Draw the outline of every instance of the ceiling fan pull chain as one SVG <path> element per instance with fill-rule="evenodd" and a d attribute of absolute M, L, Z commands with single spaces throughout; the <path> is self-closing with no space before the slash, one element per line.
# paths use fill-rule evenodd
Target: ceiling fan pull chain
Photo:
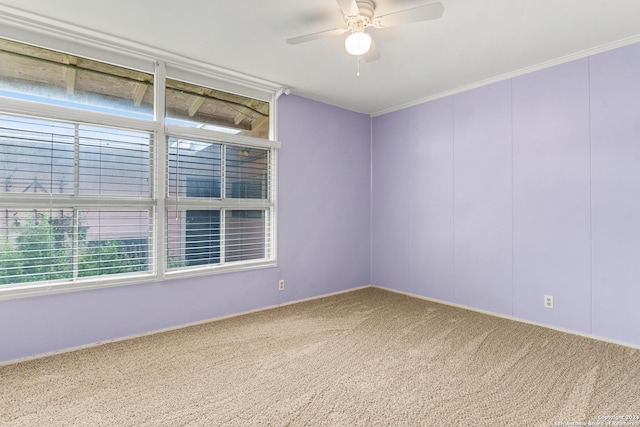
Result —
<path fill-rule="evenodd" d="M 357 59 L 357 70 L 356 77 L 359 77 L 360 75 L 360 57 L 358 54 Z"/>

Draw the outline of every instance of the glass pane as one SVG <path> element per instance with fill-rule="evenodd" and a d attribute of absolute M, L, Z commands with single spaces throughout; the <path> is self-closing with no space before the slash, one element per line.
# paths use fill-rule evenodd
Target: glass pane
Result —
<path fill-rule="evenodd" d="M 168 211 L 167 251 L 169 269 L 191 266 L 216 264 L 220 263 L 220 210 L 180 210 L 178 211 Z"/>
<path fill-rule="evenodd" d="M 167 122 L 188 126 L 192 126 L 224 132 L 246 135 L 261 138 L 269 138 L 269 103 L 267 102 L 212 89 L 172 79 L 166 79 L 166 111 Z"/>
<path fill-rule="evenodd" d="M 242 148 L 229 146 L 226 150 L 227 155 L 226 160 L 226 198 L 255 199 L 268 199 L 268 158 L 269 152 L 265 150 L 252 148 Z"/>
<path fill-rule="evenodd" d="M 86 210 L 79 213 L 78 242 L 78 276 L 82 277 L 148 271 L 149 267 L 149 224 L 150 218 L 149 211 L 126 211 Z"/>
<path fill-rule="evenodd" d="M 74 172 L 74 125 L 59 122 L 0 115 L 0 180 L 0 193 L 73 194 Z"/>
<path fill-rule="evenodd" d="M 149 225 L 150 217 L 149 211 L 105 211 L 91 210 L 81 211 L 74 215 L 74 210 L 69 208 L 45 210 L 41 209 L 17 210 L 4 209 L 0 225 L 0 285 L 51 280 L 71 279 L 75 276 L 80 277 L 148 271 L 150 251 L 149 242 L 150 229 Z M 77 270 L 74 270 L 74 256 L 77 252 Z"/>
<path fill-rule="evenodd" d="M 231 210 L 227 214 L 225 253 L 225 261 L 230 262 L 265 258 L 266 229 L 265 212 L 260 210 Z"/>
<path fill-rule="evenodd" d="M 44 210 L 40 209 L 18 210 L 4 209 L 2 213 L 2 218 L 0 224 L 0 285 L 51 280 L 71 279 L 73 275 L 73 210 Z"/>
<path fill-rule="evenodd" d="M 81 125 L 78 130 L 79 138 L 79 194 L 86 195 L 115 195 L 148 197 L 150 190 L 150 143 L 151 135 L 147 133 Z"/>
<path fill-rule="evenodd" d="M 0 94 L 23 99 L 30 99 L 53 104 L 71 106 L 114 114 L 151 120 L 153 116 L 153 75 L 75 56 L 11 41 L 0 39 Z"/>
<path fill-rule="evenodd" d="M 221 145 L 173 138 L 169 138 L 169 180 L 168 191 L 170 196 L 179 197 L 221 198 Z"/>

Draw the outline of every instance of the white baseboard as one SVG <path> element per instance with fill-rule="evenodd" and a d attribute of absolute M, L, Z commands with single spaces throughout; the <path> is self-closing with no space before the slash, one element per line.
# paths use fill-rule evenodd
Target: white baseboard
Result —
<path fill-rule="evenodd" d="M 552 330 L 595 340 L 627 347 L 640 350 L 640 345 L 620 341 L 594 335 L 557 327 L 511 316 L 463 305 L 411 293 L 397 290 L 376 285 L 370 285 L 372 287 L 391 292 L 440 304 L 484 314 L 504 319 L 546 328 Z"/>

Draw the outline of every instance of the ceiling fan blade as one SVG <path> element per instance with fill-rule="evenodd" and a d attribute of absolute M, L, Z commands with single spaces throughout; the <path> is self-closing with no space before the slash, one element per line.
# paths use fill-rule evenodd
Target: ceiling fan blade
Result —
<path fill-rule="evenodd" d="M 373 40 L 372 40 L 370 49 L 367 53 L 363 55 L 363 58 L 365 62 L 373 62 L 377 60 L 381 57 Z"/>
<path fill-rule="evenodd" d="M 349 29 L 331 29 L 333 30 L 328 30 L 309 34 L 301 36 L 290 38 L 285 41 L 288 44 L 294 45 L 314 40 L 338 35 L 345 33 Z"/>
<path fill-rule="evenodd" d="M 349 16 L 356 16 L 360 14 L 359 9 L 355 0 L 336 0 L 338 4 L 339 7 L 344 15 Z"/>
<path fill-rule="evenodd" d="M 374 26 L 382 28 L 416 22 L 431 20 L 440 18 L 444 12 L 444 7 L 442 3 L 438 2 L 427 5 L 401 11 L 378 17 L 374 19 Z"/>

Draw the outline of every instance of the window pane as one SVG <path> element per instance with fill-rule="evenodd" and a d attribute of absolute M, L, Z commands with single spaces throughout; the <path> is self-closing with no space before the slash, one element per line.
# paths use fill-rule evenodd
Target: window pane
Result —
<path fill-rule="evenodd" d="M 153 119 L 153 75 L 63 53 L 0 39 L 0 94 L 7 94 L 24 99 L 30 99 L 53 104 L 77 107 L 114 114 L 149 119 Z"/>
<path fill-rule="evenodd" d="M 101 127 L 0 115 L 0 178 L 4 178 L 0 192 L 23 193 L 101 195 L 112 195 L 149 197 L 151 135 L 145 132 L 127 131 Z M 74 189 L 75 178 L 74 169 L 76 147 L 78 154 L 78 189 Z"/>
<path fill-rule="evenodd" d="M 51 280 L 70 279 L 73 274 L 73 210 L 19 210 L 5 209 L 2 213 L 2 217 L 0 229 L 0 285 Z"/>
<path fill-rule="evenodd" d="M 0 115 L 0 179 L 0 193 L 10 193 L 73 194 L 74 172 L 74 125 L 66 123 Z"/>
<path fill-rule="evenodd" d="M 190 210 L 168 211 L 167 245 L 168 261 L 168 269 L 190 266 L 216 264 L 220 263 L 220 219 L 221 215 L 219 210 L 200 210 L 190 209 Z"/>
<path fill-rule="evenodd" d="M 78 275 L 80 277 L 148 271 L 149 267 L 149 211 L 127 211 L 85 210 L 79 212 Z"/>
<path fill-rule="evenodd" d="M 150 250 L 149 244 L 150 226 L 150 216 L 148 210 L 134 211 L 121 211 L 87 210 L 75 212 L 72 208 L 51 210 L 41 209 L 17 210 L 5 209 L 2 213 L 0 232 L 0 285 L 29 282 L 66 279 L 91 276 L 148 271 Z M 77 266 L 73 264 L 77 254 Z"/>
<path fill-rule="evenodd" d="M 228 262 L 265 258 L 266 229 L 265 212 L 260 210 L 233 210 L 227 213 L 226 234 L 226 254 L 225 259 Z"/>
<path fill-rule="evenodd" d="M 261 138 L 269 138 L 269 102 L 262 101 L 209 88 L 168 78 L 166 82 L 166 118 L 171 122 L 187 126 L 192 126 L 224 132 L 235 133 Z"/>
<path fill-rule="evenodd" d="M 151 135 L 144 132 L 128 131 L 101 127 L 80 125 L 78 130 L 79 138 L 79 194 L 86 195 L 115 195 L 148 197 L 150 189 L 149 185 L 150 175 L 150 145 Z"/>
<path fill-rule="evenodd" d="M 268 199 L 268 151 L 261 149 L 228 146 L 226 151 L 227 155 L 226 162 L 226 194 L 228 198 L 261 199 Z"/>
<path fill-rule="evenodd" d="M 179 197 L 221 198 L 221 145 L 173 138 L 169 138 L 169 183 L 168 190 L 170 196 Z"/>

